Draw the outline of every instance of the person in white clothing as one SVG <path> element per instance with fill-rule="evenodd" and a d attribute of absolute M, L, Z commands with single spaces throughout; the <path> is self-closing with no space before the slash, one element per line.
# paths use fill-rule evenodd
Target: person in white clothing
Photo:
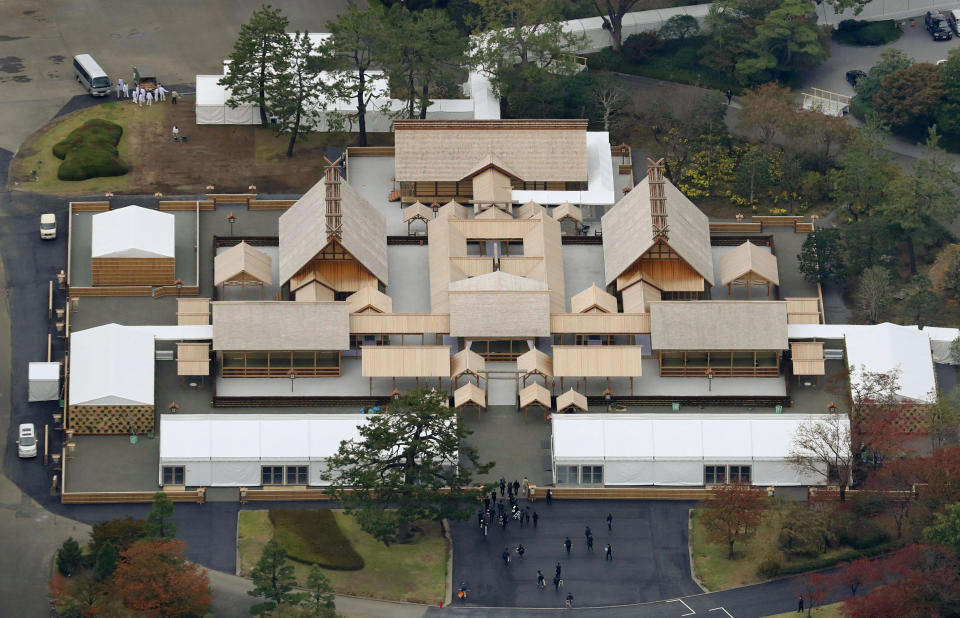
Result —
<path fill-rule="evenodd" d="M 178 137 L 180 131 L 177 125 L 174 125 L 172 131 L 172 137 L 174 141 L 178 141 Z"/>
<path fill-rule="evenodd" d="M 146 100 L 147 106 L 152 106 L 153 101 L 154 97 L 153 93 L 148 91 L 146 95 Z"/>
<path fill-rule="evenodd" d="M 116 89 L 117 99 L 121 99 L 122 87 L 123 84 L 121 79 L 116 85 Z"/>
<path fill-rule="evenodd" d="M 139 87 L 135 86 L 132 92 L 132 101 L 135 105 L 136 104 L 138 103 L 139 95 Z"/>
<path fill-rule="evenodd" d="M 161 85 L 163 84 L 158 84 L 156 92 L 159 101 L 165 101 L 166 97 L 167 90 Z"/>
<path fill-rule="evenodd" d="M 122 86 L 124 99 L 125 98 L 130 98 L 129 87 L 128 83 L 123 82 Z"/>
<path fill-rule="evenodd" d="M 142 107 L 146 99 L 145 92 L 141 89 L 139 95 L 138 100 L 138 104 L 141 108 Z"/>

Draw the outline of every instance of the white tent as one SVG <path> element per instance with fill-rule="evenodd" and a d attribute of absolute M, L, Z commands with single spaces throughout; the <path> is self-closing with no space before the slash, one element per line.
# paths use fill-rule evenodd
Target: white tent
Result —
<path fill-rule="evenodd" d="M 862 368 L 871 372 L 884 373 L 899 369 L 901 373 L 899 395 L 918 402 L 929 402 L 936 391 L 936 382 L 929 336 L 915 327 L 886 323 L 869 327 L 848 329 L 845 336 L 848 363 L 857 372 L 851 374 L 851 381 L 857 378 Z"/>
<path fill-rule="evenodd" d="M 196 104 L 195 108 L 197 124 L 235 124 L 239 125 L 260 124 L 259 106 L 248 104 L 243 104 L 233 108 L 227 106 L 226 102 L 230 95 L 226 88 L 218 83 L 223 75 L 196 75 Z"/>
<path fill-rule="evenodd" d="M 173 214 L 149 209 L 133 205 L 96 214 L 92 218 L 91 257 L 96 258 L 175 258 L 175 218 Z"/>
<path fill-rule="evenodd" d="M 308 466 L 308 485 L 321 486 L 329 484 L 320 478 L 327 459 L 338 450 L 341 441 L 359 438 L 359 426 L 367 420 L 368 416 L 353 414 L 333 414 L 263 415 L 239 414 L 161 415 L 160 432 L 160 480 L 165 466 L 183 466 L 186 486 L 256 487 L 262 484 L 261 470 L 263 466 Z"/>
<path fill-rule="evenodd" d="M 60 362 L 29 362 L 28 367 L 28 402 L 58 400 L 60 388 Z"/>
<path fill-rule="evenodd" d="M 602 467 L 602 484 L 606 486 L 639 486 L 643 485 L 704 486 L 706 466 L 722 467 L 735 466 L 750 466 L 750 483 L 760 486 L 789 486 L 823 484 L 823 477 L 799 472 L 786 461 L 798 425 L 814 417 L 797 414 L 581 414 L 554 416 L 552 429 L 553 467 L 555 482 L 577 478 L 585 485 L 583 467 Z"/>
<path fill-rule="evenodd" d="M 70 339 L 70 374 L 68 404 L 72 406 L 81 405 L 93 406 L 116 405 L 154 405 L 154 359 L 155 345 L 153 335 L 146 331 L 111 323 L 72 333 Z"/>

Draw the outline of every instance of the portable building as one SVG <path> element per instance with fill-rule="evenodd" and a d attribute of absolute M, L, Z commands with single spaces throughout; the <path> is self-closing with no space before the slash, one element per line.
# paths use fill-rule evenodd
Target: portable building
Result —
<path fill-rule="evenodd" d="M 60 362 L 29 362 L 28 367 L 28 401 L 33 402 L 55 400 L 59 399 L 60 383 Z"/>

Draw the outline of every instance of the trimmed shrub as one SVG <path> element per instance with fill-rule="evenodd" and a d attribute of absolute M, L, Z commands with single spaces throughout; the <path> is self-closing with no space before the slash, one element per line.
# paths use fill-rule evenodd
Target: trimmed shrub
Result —
<path fill-rule="evenodd" d="M 117 145 L 123 133 L 122 127 L 114 123 L 100 119 L 93 119 L 70 133 L 66 138 L 55 144 L 52 150 L 54 155 L 63 161 L 58 169 L 58 179 L 73 181 L 97 177 L 119 176 L 127 173 L 129 167 L 119 156 Z"/>
<path fill-rule="evenodd" d="M 274 527 L 274 538 L 286 551 L 290 559 L 307 564 L 316 564 L 321 567 L 336 570 L 361 570 L 364 566 L 364 561 L 341 531 L 332 512 L 328 509 L 270 509 L 269 518 Z"/>
<path fill-rule="evenodd" d="M 832 38 L 839 43 L 848 45 L 865 46 L 877 46 L 892 42 L 900 38 L 902 31 L 896 25 L 894 20 L 871 21 L 847 19 L 842 21 L 832 33 Z"/>
<path fill-rule="evenodd" d="M 758 565 L 757 571 L 757 575 L 762 578 L 767 579 L 776 576 L 782 567 L 781 562 L 775 558 L 767 558 Z"/>
<path fill-rule="evenodd" d="M 661 47 L 663 42 L 659 34 L 654 31 L 646 31 L 631 35 L 623 42 L 623 54 L 629 60 L 635 62 L 644 62 L 650 59 Z"/>
<path fill-rule="evenodd" d="M 768 578 L 799 574 L 809 571 L 822 569 L 853 560 L 862 556 L 867 557 L 872 557 L 895 551 L 905 544 L 900 542 L 895 542 L 876 546 L 865 550 L 850 549 L 839 553 L 834 556 L 788 563 L 769 575 Z"/>

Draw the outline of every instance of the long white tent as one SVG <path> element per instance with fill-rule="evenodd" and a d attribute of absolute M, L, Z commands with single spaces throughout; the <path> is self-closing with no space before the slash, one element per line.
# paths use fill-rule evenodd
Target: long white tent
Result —
<path fill-rule="evenodd" d="M 143 330 L 112 323 L 72 333 L 70 339 L 70 373 L 68 402 L 69 406 L 154 405 L 154 363 L 155 341 L 152 334 Z"/>
<path fill-rule="evenodd" d="M 195 487 L 256 487 L 262 484 L 262 466 L 308 466 L 308 485 L 321 486 L 329 484 L 320 478 L 325 466 L 325 461 L 338 450 L 341 441 L 359 438 L 359 428 L 369 417 L 358 414 L 286 414 L 266 415 L 244 414 L 163 414 L 160 425 L 160 479 L 162 484 L 164 467 L 183 467 L 184 485 Z"/>
<path fill-rule="evenodd" d="M 175 257 L 175 218 L 173 214 L 133 205 L 96 214 L 92 218 L 92 229 L 91 252 L 92 257 L 146 258 Z"/>
<path fill-rule="evenodd" d="M 801 473 L 787 461 L 793 439 L 799 425 L 814 417 L 796 414 L 579 414 L 552 416 L 552 452 L 554 481 L 559 484 L 598 486 L 699 486 L 710 484 L 707 468 L 713 473 L 719 468 L 723 468 L 723 478 L 728 479 L 748 468 L 749 482 L 759 486 L 800 486 L 824 484 L 823 476 Z"/>

